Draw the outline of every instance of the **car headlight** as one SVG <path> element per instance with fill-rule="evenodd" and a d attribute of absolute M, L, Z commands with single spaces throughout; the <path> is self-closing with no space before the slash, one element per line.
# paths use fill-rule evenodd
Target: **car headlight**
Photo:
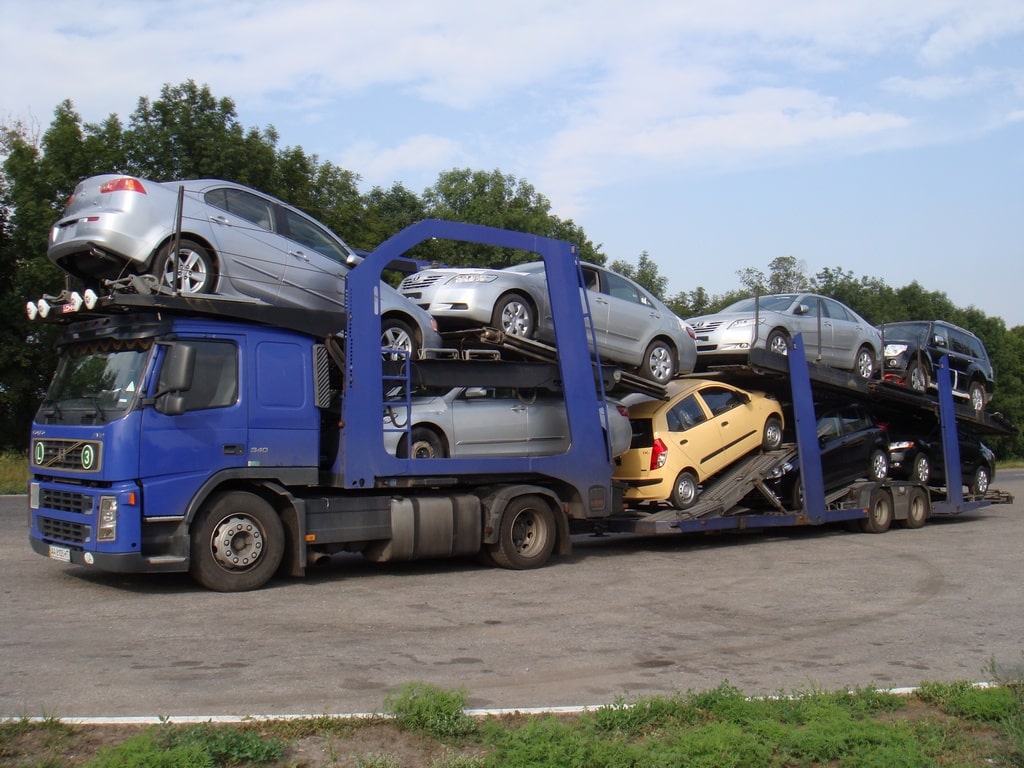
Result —
<path fill-rule="evenodd" d="M 908 349 L 909 345 L 904 343 L 887 343 L 884 348 L 884 357 L 897 357 L 906 353 Z"/>
<path fill-rule="evenodd" d="M 745 327 L 754 325 L 756 318 L 750 317 L 733 321 L 728 327 L 730 329 Z"/>
<path fill-rule="evenodd" d="M 890 443 L 890 450 L 895 451 L 906 450 L 914 446 L 914 441 L 898 441 Z"/>
<path fill-rule="evenodd" d="M 483 274 L 458 274 L 450 282 L 453 284 L 476 283 L 486 283 L 495 281 L 498 276 Z"/>

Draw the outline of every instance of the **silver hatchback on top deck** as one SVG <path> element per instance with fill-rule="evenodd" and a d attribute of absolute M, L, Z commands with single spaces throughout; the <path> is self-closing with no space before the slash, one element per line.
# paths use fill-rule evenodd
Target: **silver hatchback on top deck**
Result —
<path fill-rule="evenodd" d="M 550 343 L 555 339 L 544 262 L 532 262 L 501 269 L 461 268 L 441 268 L 427 269 L 407 276 L 398 287 L 399 292 L 425 309 L 437 319 L 442 330 L 489 326 L 507 333 Z M 692 330 L 666 306 L 645 289 L 623 276 L 595 265 L 583 264 L 582 268 L 598 351 L 602 358 L 637 368 L 644 377 L 664 384 L 679 374 L 691 372 L 696 362 L 696 350 Z"/>
<path fill-rule="evenodd" d="M 347 272 L 361 259 L 344 241 L 316 220 L 278 199 L 238 184 L 219 180 L 190 180 L 161 183 L 125 175 L 102 175 L 83 180 L 77 186 L 62 218 L 52 227 L 47 256 L 60 268 L 92 285 L 133 275 L 151 275 L 184 294 L 210 294 L 257 299 L 269 304 L 327 310 L 344 310 Z M 417 348 L 443 346 L 431 316 L 381 282 L 382 345 L 414 352 Z M 176 223 L 179 189 L 183 189 L 180 238 L 176 264 L 171 252 Z"/>
<path fill-rule="evenodd" d="M 693 327 L 697 341 L 698 368 L 705 369 L 710 365 L 744 362 L 751 349 L 757 348 L 788 355 L 793 337 L 801 333 L 808 361 L 851 371 L 864 378 L 871 378 L 878 369 L 881 347 L 881 337 L 879 331 L 855 312 L 835 299 L 810 293 L 788 293 L 742 299 L 714 314 L 690 318 L 687 322 Z"/>

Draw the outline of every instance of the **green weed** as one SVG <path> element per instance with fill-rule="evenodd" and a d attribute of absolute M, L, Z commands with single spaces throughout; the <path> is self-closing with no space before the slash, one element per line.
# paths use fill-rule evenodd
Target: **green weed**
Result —
<path fill-rule="evenodd" d="M 436 686 L 422 683 L 408 683 L 386 697 L 384 703 L 384 711 L 392 716 L 399 725 L 408 730 L 425 732 L 440 740 L 460 738 L 473 734 L 477 729 L 477 721 L 464 712 L 468 695 L 465 690 L 446 690 Z"/>

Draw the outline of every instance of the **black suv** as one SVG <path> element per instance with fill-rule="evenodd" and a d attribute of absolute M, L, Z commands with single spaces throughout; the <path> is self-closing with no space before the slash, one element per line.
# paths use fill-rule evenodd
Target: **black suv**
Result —
<path fill-rule="evenodd" d="M 974 410 L 980 412 L 991 399 L 994 389 L 994 373 L 985 348 L 979 338 L 969 331 L 944 321 L 909 321 L 885 324 L 881 327 L 883 344 L 883 379 L 923 393 L 935 385 L 935 374 L 944 355 L 948 357 L 954 395 L 968 398 Z"/>

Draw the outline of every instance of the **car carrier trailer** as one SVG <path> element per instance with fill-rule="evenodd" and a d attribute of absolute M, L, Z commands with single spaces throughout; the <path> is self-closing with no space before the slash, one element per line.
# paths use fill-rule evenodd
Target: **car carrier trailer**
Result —
<path fill-rule="evenodd" d="M 35 313 L 61 319 L 60 362 L 53 384 L 33 423 L 30 450 L 30 544 L 37 553 L 63 563 L 116 572 L 189 572 L 201 585 L 224 592 L 259 588 L 277 573 L 300 577 L 308 566 L 339 552 L 357 552 L 376 562 L 475 555 L 512 570 L 540 567 L 555 553 L 568 554 L 573 534 L 600 531 L 677 533 L 860 520 L 870 529 L 887 527 L 886 516 L 918 525 L 943 506 L 921 501 L 923 485 L 885 482 L 847 493 L 842 503 L 824 498 L 815 437 L 810 381 L 802 354 L 789 355 L 788 381 L 793 390 L 806 508 L 758 515 L 726 502 L 704 513 L 641 515 L 626 511 L 599 414 L 607 386 L 639 388 L 656 397 L 664 392 L 603 365 L 590 352 L 595 346 L 576 248 L 563 241 L 476 225 L 426 220 L 401 231 L 365 257 L 348 275 L 345 315 L 292 309 L 214 296 L 165 295 L 133 280 L 134 293 L 117 290 L 106 296 L 66 294 L 35 307 Z M 419 360 L 400 359 L 380 346 L 380 278 L 385 269 L 416 245 L 433 237 L 535 252 L 546 264 L 557 355 L 547 357 L 506 339 L 485 350 L 475 345 L 423 352 Z M 417 384 L 543 387 L 563 392 L 571 441 L 568 451 L 556 455 L 483 458 L 401 458 L 385 451 L 383 410 L 407 408 Z"/>

